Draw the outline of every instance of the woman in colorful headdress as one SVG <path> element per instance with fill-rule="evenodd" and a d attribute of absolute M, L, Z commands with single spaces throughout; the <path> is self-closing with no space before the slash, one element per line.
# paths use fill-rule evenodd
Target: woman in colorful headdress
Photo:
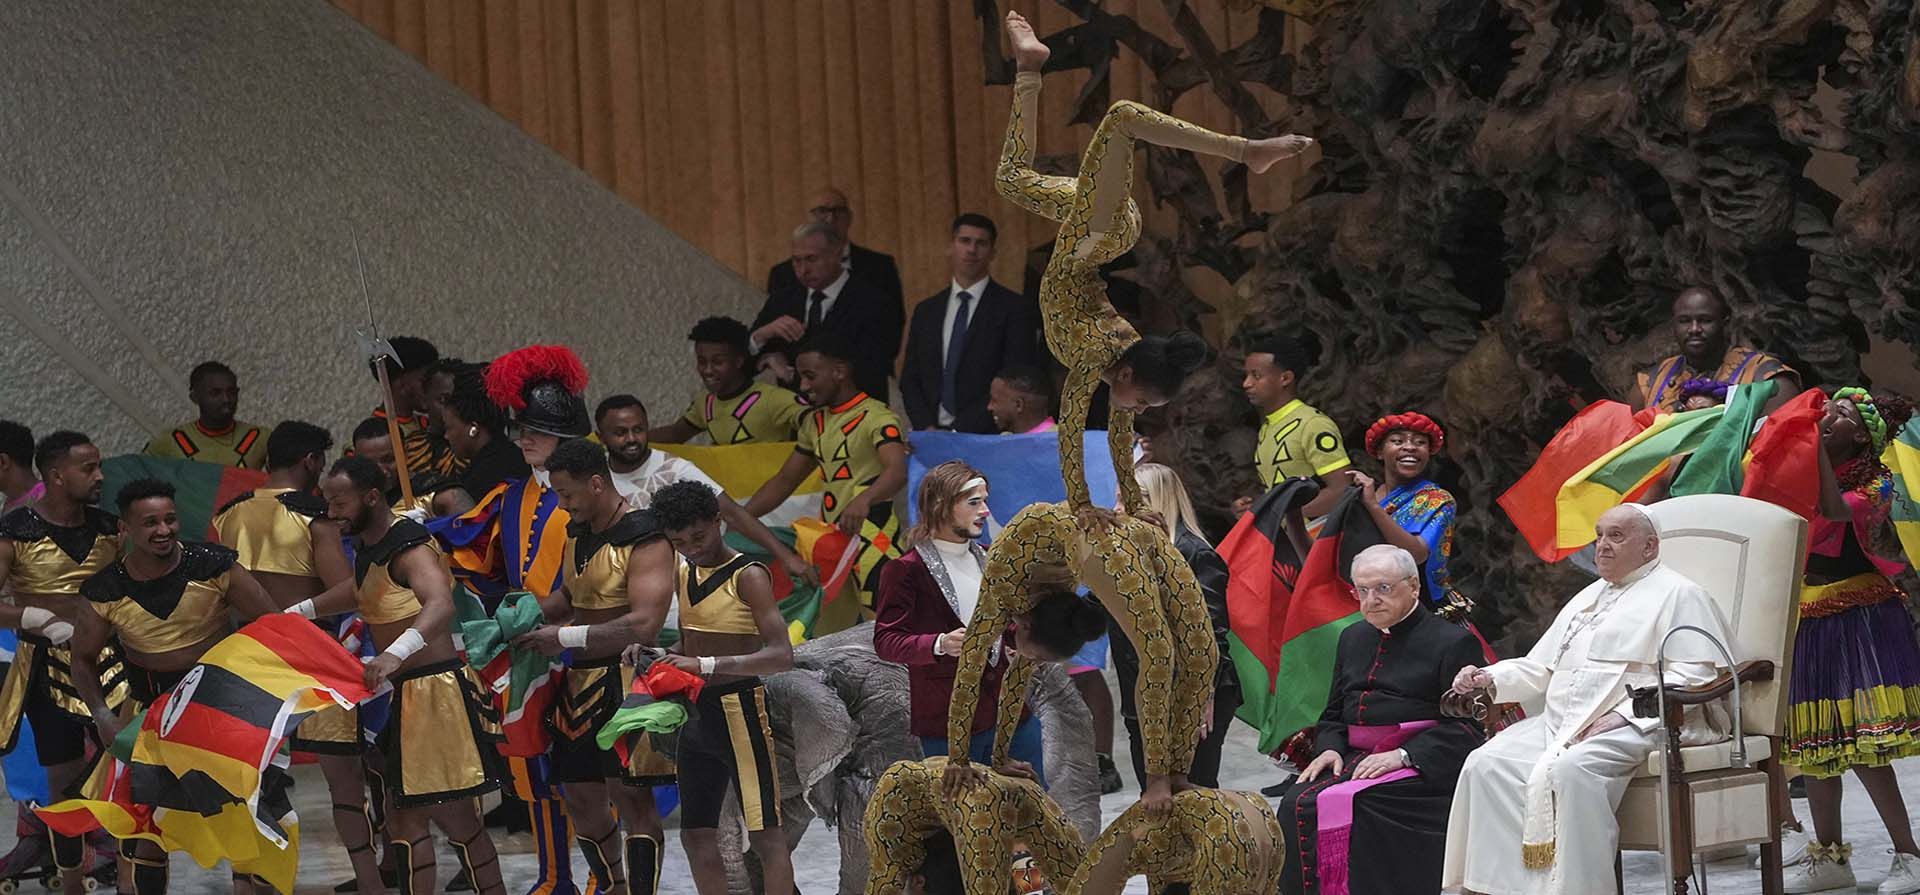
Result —
<path fill-rule="evenodd" d="M 1920 652 L 1904 595 L 1891 578 L 1907 566 L 1888 514 L 1896 489 L 1881 454 L 1913 410 L 1903 399 L 1873 396 L 1861 388 L 1841 388 L 1828 403 L 1820 428 L 1821 517 L 1813 522 L 1792 661 L 1784 761 L 1804 772 L 1814 831 L 1805 862 L 1790 868 L 1786 891 L 1806 892 L 1855 886 L 1849 846 L 1841 840 L 1842 772 L 1852 769 L 1874 803 L 1892 841 L 1891 866 L 1880 893 L 1920 892 L 1920 846 L 1916 846 L 1892 760 L 1920 754 Z"/>
<path fill-rule="evenodd" d="M 1348 471 L 1348 478 L 1363 489 L 1376 525 L 1387 541 L 1410 552 L 1422 568 L 1422 593 L 1437 611 L 1463 615 L 1472 605 L 1452 588 L 1449 564 L 1452 553 L 1457 504 L 1450 493 L 1426 477 L 1432 456 L 1444 448 L 1446 434 L 1436 422 L 1418 411 L 1389 415 L 1376 421 L 1366 432 L 1364 444 L 1367 453 L 1383 464 L 1382 478 L 1378 483 L 1360 471 Z"/>

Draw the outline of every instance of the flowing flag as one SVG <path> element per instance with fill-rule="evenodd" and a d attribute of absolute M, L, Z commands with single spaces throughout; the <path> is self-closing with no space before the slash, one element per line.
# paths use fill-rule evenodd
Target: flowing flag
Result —
<path fill-rule="evenodd" d="M 1740 494 L 1751 447 L 1758 426 L 1765 417 L 1764 408 L 1778 391 L 1779 383 L 1774 379 L 1758 383 L 1733 386 L 1727 398 L 1723 416 L 1675 475 L 1669 491 L 1670 496 L 1684 496 L 1698 494 Z"/>
<path fill-rule="evenodd" d="M 20 719 L 13 750 L 0 759 L 0 771 L 4 771 L 7 793 L 10 798 L 19 804 L 46 804 L 50 799 L 50 785 L 44 769 L 38 762 L 31 723 L 24 717 Z M 12 629 L 0 629 L 0 669 L 14 660 L 18 633 Z"/>
<path fill-rule="evenodd" d="M 119 490 L 132 481 L 149 477 L 175 485 L 178 516 L 183 537 L 218 541 L 211 529 L 211 522 L 218 508 L 251 491 L 265 486 L 267 477 L 265 471 L 223 466 L 190 460 L 150 457 L 136 453 L 108 458 L 102 462 L 103 483 L 101 506 L 113 506 Z"/>
<path fill-rule="evenodd" d="M 866 543 L 864 539 L 844 532 L 837 526 L 816 518 L 802 518 L 794 520 L 791 527 L 794 534 L 793 548 L 800 557 L 819 569 L 826 601 L 830 602 L 843 593 L 847 581 L 856 569 L 857 562 Z"/>
<path fill-rule="evenodd" d="M 1228 564 L 1229 651 L 1244 690 L 1244 701 L 1236 716 L 1260 732 L 1260 750 L 1271 754 L 1299 730 L 1312 725 L 1325 708 L 1339 634 L 1361 617 L 1348 575 L 1353 557 L 1365 548 L 1385 542 L 1366 509 L 1360 488 L 1349 488 L 1326 518 L 1302 557 L 1282 526 L 1289 507 L 1302 506 L 1320 492 L 1312 479 L 1298 478 L 1282 482 L 1260 499 L 1219 545 L 1218 551 Z"/>
<path fill-rule="evenodd" d="M 750 499 L 757 489 L 775 475 L 791 455 L 795 447 L 793 441 L 720 446 L 655 444 L 654 448 L 692 462 L 735 500 L 743 503 Z M 806 477 L 787 500 L 762 517 L 762 522 L 770 527 L 789 525 L 798 518 L 819 518 L 825 481 L 817 472 Z"/>
<path fill-rule="evenodd" d="M 187 851 L 206 867 L 224 858 L 241 865 L 271 865 L 257 871 L 290 892 L 293 864 L 297 859 L 292 809 L 286 793 L 286 737 L 302 720 L 328 705 L 350 706 L 368 697 L 361 663 L 319 628 L 299 616 L 276 614 L 260 618 L 215 644 L 183 678 L 125 727 L 89 782 L 84 797 L 39 809 L 49 825 L 68 834 L 104 825 L 117 836 L 147 838 L 173 850 Z"/>
<path fill-rule="evenodd" d="M 1670 466 L 1674 457 L 1693 452 L 1700 446 L 1727 410 L 1718 405 L 1697 410 L 1656 416 L 1650 425 L 1631 439 L 1601 456 L 1561 485 L 1555 500 L 1555 549 L 1562 555 L 1577 551 L 1593 541 L 1595 524 L 1607 510 L 1641 496 Z"/>
<path fill-rule="evenodd" d="M 1558 545 L 1555 500 L 1562 484 L 1614 448 L 1626 442 L 1645 427 L 1626 404 L 1604 400 L 1587 406 L 1562 428 L 1543 449 L 1534 464 L 1520 480 L 1498 498 L 1498 502 L 1535 554 L 1547 562 L 1556 562 L 1579 549 L 1562 550 Z"/>
<path fill-rule="evenodd" d="M 1892 474 L 1894 489 L 1894 499 L 1890 507 L 1890 517 L 1904 551 L 1908 557 L 1920 556 L 1920 501 L 1916 501 L 1920 488 L 1920 416 L 1908 421 L 1890 442 L 1883 456 L 1883 460 Z"/>

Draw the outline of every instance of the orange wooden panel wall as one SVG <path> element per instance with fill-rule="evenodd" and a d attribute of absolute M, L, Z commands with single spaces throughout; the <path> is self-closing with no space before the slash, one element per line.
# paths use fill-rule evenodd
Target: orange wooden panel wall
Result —
<path fill-rule="evenodd" d="M 1017 286 L 1023 250 L 1052 238 L 1050 224 L 1020 211 L 993 194 L 992 175 L 1010 100 L 1009 87 L 983 87 L 979 29 L 970 0 L 333 0 L 335 5 L 752 282 L 788 252 L 787 238 L 821 185 L 845 188 L 856 211 L 854 240 L 896 255 L 911 302 L 945 285 L 947 225 L 960 211 L 982 211 L 996 219 L 1002 232 L 995 276 Z M 1085 72 L 1050 75 L 1042 99 L 1040 153 L 1077 153 L 1090 129 L 1063 125 Z M 1193 4 L 1219 48 L 1234 46 L 1254 33 L 1254 17 L 1213 1 Z M 1204 87 L 1183 97 L 1172 111 L 1200 124 L 1233 129 L 1223 105 Z M 1151 76 L 1125 53 L 1113 69 L 1113 98 L 1150 99 Z M 1108 11 L 1132 16 L 1176 44 L 1161 0 L 1107 0 Z M 1285 204 L 1293 169 L 1284 167 L 1256 182 L 1256 206 L 1272 210 Z M 1051 2 L 1015 0 L 1044 35 L 1077 21 Z M 1197 272 L 1192 285 L 1205 296 L 1226 286 Z M 1257 88 L 1270 111 L 1282 108 L 1283 100 Z M 1149 224 L 1167 222 L 1166 213 L 1149 208 Z"/>

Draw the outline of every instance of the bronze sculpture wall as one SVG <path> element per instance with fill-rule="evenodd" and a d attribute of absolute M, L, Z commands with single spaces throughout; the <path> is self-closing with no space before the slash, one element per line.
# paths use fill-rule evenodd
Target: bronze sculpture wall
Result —
<path fill-rule="evenodd" d="M 1452 435 L 1442 479 L 1462 502 L 1456 575 L 1506 649 L 1531 642 L 1570 587 L 1568 570 L 1544 566 L 1527 552 L 1492 500 L 1524 471 L 1541 444 L 1586 401 L 1628 397 L 1634 371 L 1675 349 L 1664 322 L 1671 297 L 1684 286 L 1706 285 L 1730 301 L 1745 339 L 1788 358 L 1810 384 L 1857 381 L 1869 332 L 1907 347 L 1920 337 L 1920 9 L 1910 0 L 1739 0 L 1697 5 L 1668 0 L 1343 0 L 1318 9 L 1268 0 L 1256 35 L 1235 47 L 1215 47 L 1185 0 L 1165 0 L 1173 33 L 1155 34 L 1086 0 L 1059 0 L 1082 24 L 1044 37 L 1056 49 L 1049 68 L 1090 70 L 1075 120 L 1096 119 L 1108 101 L 1101 73 L 1121 54 L 1133 54 L 1155 73 L 1157 108 L 1192 90 L 1212 90 L 1252 136 L 1297 131 L 1322 140 L 1323 159 L 1296 183 L 1295 204 L 1267 218 L 1247 208 L 1244 168 L 1222 169 L 1222 206 L 1195 158 L 1152 149 L 1145 170 L 1155 199 L 1177 211 L 1178 226 L 1148 232 L 1136 253 L 1148 320 L 1192 326 L 1216 314 L 1240 337 L 1278 327 L 1311 329 L 1326 349 L 1302 392 L 1343 425 L 1355 450 L 1366 425 L 1384 412 L 1419 408 L 1441 419 Z M 1249 491 L 1252 411 L 1238 393 L 1238 353 L 1228 339 L 1214 375 L 1198 377 L 1167 411 L 1172 434 L 1156 453 L 1173 453 L 1215 525 L 1235 494 Z M 1814 152 L 1842 153 L 1858 164 L 1857 185 L 1844 202 L 1805 173 Z M 1207 307 L 1180 285 L 1179 271 L 1199 265 L 1236 283 L 1236 303 Z M 976 2 L 992 83 L 1012 78 L 1000 59 L 999 3 Z M 1265 87 L 1292 99 L 1290 118 L 1271 119 L 1251 97 Z M 1284 37 L 1290 13 L 1313 15 L 1312 36 L 1290 52 Z"/>

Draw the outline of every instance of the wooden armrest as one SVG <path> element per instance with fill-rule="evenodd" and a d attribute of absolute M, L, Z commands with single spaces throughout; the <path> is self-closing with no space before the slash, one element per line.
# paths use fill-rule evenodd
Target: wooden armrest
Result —
<path fill-rule="evenodd" d="M 1484 723 L 1491 717 L 1493 705 L 1492 695 L 1488 690 L 1480 689 L 1464 694 L 1449 690 L 1439 698 L 1442 717 L 1467 719 Z"/>
<path fill-rule="evenodd" d="M 1769 681 L 1775 677 L 1775 666 L 1770 660 L 1756 660 L 1742 663 L 1731 671 L 1724 671 L 1713 680 L 1696 686 L 1667 685 L 1664 689 L 1669 704 L 1683 706 L 1700 705 L 1725 697 L 1731 693 L 1736 679 L 1742 684 Z M 1661 688 L 1649 686 L 1630 689 L 1633 714 L 1639 718 L 1659 717 L 1659 695 Z"/>

